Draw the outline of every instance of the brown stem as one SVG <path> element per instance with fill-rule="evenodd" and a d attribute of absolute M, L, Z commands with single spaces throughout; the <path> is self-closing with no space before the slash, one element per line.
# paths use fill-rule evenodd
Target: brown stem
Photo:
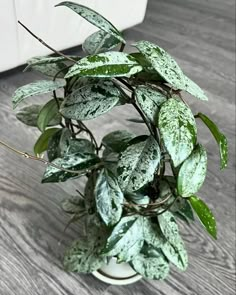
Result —
<path fill-rule="evenodd" d="M 96 140 L 93 134 L 82 121 L 77 121 L 77 123 L 83 127 L 84 131 L 88 133 L 91 139 L 91 141 L 92 141 L 94 142 L 97 154 L 98 154 L 99 150 L 99 148 Z"/>
<path fill-rule="evenodd" d="M 49 49 L 58 55 L 62 56 L 68 60 L 73 61 L 71 62 L 76 63 L 76 61 L 68 56 L 64 55 L 62 52 L 58 51 L 50 46 L 46 43 L 40 38 L 37 36 L 28 28 L 22 23 L 19 21 L 17 22 L 28 32 L 42 44 Z"/>
<path fill-rule="evenodd" d="M 169 200 L 172 195 L 173 194 L 168 194 L 164 199 L 158 202 L 147 204 L 136 204 L 124 203 L 123 205 L 128 207 L 139 206 L 137 207 L 149 206 L 147 207 L 152 206 L 150 207 L 154 206 L 153 207 L 162 205 L 163 204 L 167 201 Z M 145 209 L 147 209 L 146 207 Z"/>

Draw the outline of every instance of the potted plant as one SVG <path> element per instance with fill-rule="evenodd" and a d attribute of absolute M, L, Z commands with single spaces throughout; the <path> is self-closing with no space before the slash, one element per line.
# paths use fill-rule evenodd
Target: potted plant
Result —
<path fill-rule="evenodd" d="M 12 98 L 14 110 L 28 97 L 45 93 L 52 93 L 48 102 L 43 105 L 29 105 L 17 111 L 16 116 L 21 122 L 39 129 L 41 134 L 34 146 L 35 156 L 19 151 L 2 142 L 1 144 L 28 158 L 48 164 L 41 183 L 54 183 L 86 177 L 87 181 L 84 192 L 78 191 L 76 195 L 65 200 L 62 205 L 63 210 L 71 215 L 69 223 L 83 220 L 86 233 L 85 238 L 77 240 L 65 254 L 64 263 L 66 270 L 74 272 L 94 273 L 100 279 L 117 284 L 125 284 L 133 282 L 143 277 L 150 279 L 166 279 L 171 263 L 181 270 L 186 270 L 188 262 L 187 253 L 178 229 L 177 220 L 183 221 L 187 225 L 194 220 L 194 214 L 198 217 L 206 230 L 213 238 L 217 237 L 216 221 L 210 209 L 196 194 L 204 182 L 207 171 L 207 152 L 197 138 L 197 120 L 201 120 L 209 129 L 219 146 L 221 169 L 227 167 L 227 140 L 212 120 L 202 113 L 194 115 L 181 93 L 187 92 L 197 99 L 206 101 L 207 97 L 201 88 L 186 76 L 173 58 L 160 47 L 147 41 L 140 41 L 134 44 L 134 53 L 124 53 L 125 41 L 120 33 L 108 20 L 89 8 L 69 1 L 56 5 L 66 6 L 100 29 L 86 39 L 83 45 L 85 57 L 67 56 L 53 49 L 22 24 L 34 37 L 58 55 L 51 57 L 37 57 L 28 61 L 27 69 L 31 69 L 53 78 L 34 82 L 17 89 Z M 138 124 L 146 125 L 147 131 L 144 135 L 138 136 L 128 130 L 117 130 L 105 135 L 100 144 L 84 121 L 99 117 L 113 108 L 130 103 L 139 114 L 139 118 L 126 118 Z M 47 159 L 41 156 L 47 153 Z"/>

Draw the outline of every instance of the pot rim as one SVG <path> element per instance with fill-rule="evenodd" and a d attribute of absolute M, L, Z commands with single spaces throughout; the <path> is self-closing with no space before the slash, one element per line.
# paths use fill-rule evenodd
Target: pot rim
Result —
<path fill-rule="evenodd" d="M 134 283 L 143 278 L 142 277 L 139 273 L 133 275 L 126 278 L 118 278 L 110 276 L 107 274 L 106 274 L 100 270 L 97 270 L 92 273 L 93 276 L 102 281 L 108 284 L 117 285 L 126 285 Z"/>

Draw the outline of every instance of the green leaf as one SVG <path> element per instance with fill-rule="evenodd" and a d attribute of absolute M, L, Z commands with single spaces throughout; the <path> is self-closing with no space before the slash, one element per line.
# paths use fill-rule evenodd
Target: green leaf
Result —
<path fill-rule="evenodd" d="M 84 51 L 89 54 L 91 55 L 105 52 L 109 51 L 113 48 L 117 46 L 120 42 L 119 40 L 112 35 L 108 34 L 109 33 L 102 31 L 104 30 L 99 30 L 101 31 L 98 31 L 89 36 L 84 42 L 82 46 Z"/>
<path fill-rule="evenodd" d="M 147 140 L 136 144 L 131 145 L 122 153 L 119 161 L 117 170 L 118 174 L 118 179 L 120 186 L 123 191 L 135 191 L 139 189 L 149 182 L 153 180 L 154 174 L 160 161 L 160 150 L 159 146 L 157 142 L 154 138 L 150 136 Z"/>
<path fill-rule="evenodd" d="M 12 98 L 13 106 L 15 109 L 18 105 L 20 103 L 26 98 L 32 96 L 47 93 L 56 90 L 65 86 L 65 82 L 64 80 L 60 81 L 55 81 L 41 80 L 36 82 L 25 85 L 17 89 L 14 94 Z"/>
<path fill-rule="evenodd" d="M 123 194 L 119 186 L 116 178 L 109 172 L 103 169 L 98 176 L 96 184 L 94 194 L 95 192 L 95 197 L 97 210 L 105 224 L 109 226 L 116 224 L 120 220 L 122 213 L 122 204 L 124 200 Z"/>
<path fill-rule="evenodd" d="M 160 108 L 161 105 L 166 101 L 166 97 L 160 92 L 149 87 L 145 86 L 139 86 L 135 89 L 135 93 L 137 101 L 142 110 L 146 116 L 151 122 L 155 124 L 156 123 L 158 119 L 158 115 Z"/>
<path fill-rule="evenodd" d="M 214 137 L 219 146 L 220 155 L 221 165 L 221 169 L 223 169 L 227 166 L 228 160 L 228 146 L 227 139 L 223 133 L 221 133 L 216 124 L 208 117 L 202 113 L 198 113 L 195 117 L 199 117 L 205 124 L 209 129 Z"/>
<path fill-rule="evenodd" d="M 106 135 L 102 140 L 102 144 L 107 148 L 113 151 L 114 152 L 119 153 L 125 149 L 130 140 L 134 138 L 136 135 L 125 130 L 116 130 L 118 131 L 114 131 Z"/>
<path fill-rule="evenodd" d="M 113 24 L 111 24 L 108 20 L 98 13 L 90 8 L 87 7 L 80 4 L 68 1 L 64 1 L 56 5 L 56 7 L 59 6 L 65 6 L 71 9 L 89 22 L 99 28 L 105 32 L 110 34 L 123 43 L 125 43 L 125 41 L 121 35 L 121 33 L 115 28 Z"/>
<path fill-rule="evenodd" d="M 99 159 L 96 155 L 87 153 L 78 153 L 76 154 L 71 155 L 67 155 L 64 157 L 55 159 L 52 163 L 62 168 L 76 171 L 82 170 L 80 171 L 84 173 L 84 169 L 89 169 L 101 161 Z M 47 167 L 42 180 L 42 183 L 57 182 L 63 182 L 71 178 L 75 178 L 81 176 L 79 173 L 67 172 L 50 165 L 50 166 Z"/>
<path fill-rule="evenodd" d="M 176 99 L 172 98 L 166 101 L 162 106 L 159 113 L 159 121 L 158 123 L 161 135 L 165 146 L 173 161 L 175 167 L 179 166 L 191 153 L 196 143 L 197 131 L 195 120 L 193 115 L 190 109 L 182 102 Z"/>
<path fill-rule="evenodd" d="M 102 81 L 92 85 L 87 85 L 83 87 L 76 90 L 69 95 L 62 104 L 60 110 L 61 114 L 67 118 L 78 120 L 86 120 L 95 118 L 103 114 L 108 111 L 116 105 L 120 98 L 121 94 L 118 88 L 110 81 Z"/>
<path fill-rule="evenodd" d="M 169 211 L 167 211 L 163 213 L 159 215 L 158 214 L 158 219 L 160 227 L 161 230 L 164 236 L 167 240 L 167 241 L 173 245 L 177 244 L 178 243 L 180 239 L 178 226 L 175 219 L 173 214 Z"/>
<path fill-rule="evenodd" d="M 36 142 L 34 146 L 34 151 L 35 155 L 39 155 L 46 151 L 48 147 L 48 143 L 51 137 L 59 130 L 61 130 L 58 128 L 52 128 L 48 129 L 40 135 L 40 136 Z"/>
<path fill-rule="evenodd" d="M 85 203 L 83 198 L 76 196 L 72 196 L 74 197 L 71 197 L 62 201 L 61 206 L 63 210 L 64 211 L 69 214 L 77 214 L 81 213 L 86 212 L 85 207 Z"/>
<path fill-rule="evenodd" d="M 169 272 L 169 266 L 168 262 L 160 253 L 158 257 L 157 255 L 150 256 L 150 254 L 146 255 L 141 253 L 135 257 L 130 263 L 131 265 L 135 270 L 137 272 L 143 276 L 144 278 L 151 279 L 162 280 L 166 278 Z"/>
<path fill-rule="evenodd" d="M 216 221 L 214 216 L 212 212 L 204 202 L 196 196 L 191 196 L 189 200 L 191 204 L 192 207 L 196 213 L 200 220 L 203 225 L 207 231 L 213 238 L 217 239 L 217 230 Z"/>
<path fill-rule="evenodd" d="M 143 220 L 142 217 L 132 216 L 126 216 L 128 217 L 123 217 L 113 230 L 110 237 L 108 238 L 106 246 L 103 252 L 109 256 L 113 256 L 118 255 L 118 261 L 129 261 L 133 259 L 140 251 L 143 245 L 143 233 L 142 229 L 143 225 L 142 224 Z"/>
<path fill-rule="evenodd" d="M 37 127 L 37 124 L 38 116 L 40 112 L 43 107 L 43 105 L 35 104 L 34 104 L 21 108 L 18 112 L 17 110 L 16 116 L 18 120 L 27 125 L 33 127 Z M 47 126 L 55 126 L 59 124 L 61 120 L 61 116 L 56 116 L 49 122 Z"/>
<path fill-rule="evenodd" d="M 206 176 L 207 166 L 207 154 L 205 150 L 201 145 L 197 145 L 193 152 L 192 153 L 185 161 L 182 165 L 179 171 L 177 182 L 177 186 L 178 192 L 182 197 L 186 198 L 197 192 L 201 187 L 204 181 Z"/>
<path fill-rule="evenodd" d="M 99 255 L 97 248 L 95 248 L 84 240 L 80 239 L 79 241 L 74 242 L 72 246 L 67 251 L 64 258 L 64 266 L 67 271 L 75 272 L 90 273 L 98 269 L 106 263 L 106 257 Z"/>
<path fill-rule="evenodd" d="M 174 59 L 164 50 L 160 47 L 150 42 L 146 41 L 138 41 L 134 46 L 143 54 L 146 59 L 152 66 L 161 76 L 163 79 L 177 89 L 184 90 L 188 92 L 199 99 L 204 100 L 208 100 L 205 94 L 201 88 L 191 80 L 185 76 L 181 69 Z"/>
<path fill-rule="evenodd" d="M 53 119 L 58 118 L 58 119 L 60 118 L 60 114 L 59 114 L 57 102 L 56 103 L 55 99 L 52 99 L 45 104 L 40 111 L 38 116 L 37 123 L 38 128 L 43 132 L 44 132 L 46 128 Z M 60 121 L 59 122 L 60 124 Z"/>
<path fill-rule="evenodd" d="M 113 52 L 100 53 L 100 54 L 88 56 L 82 59 L 70 68 L 70 69 L 65 77 L 66 78 L 72 77 L 76 75 L 91 77 L 109 78 L 114 77 L 128 77 L 137 73 L 137 72 L 141 72 L 142 68 L 137 62 L 134 58 L 126 53 L 113 51 Z"/>

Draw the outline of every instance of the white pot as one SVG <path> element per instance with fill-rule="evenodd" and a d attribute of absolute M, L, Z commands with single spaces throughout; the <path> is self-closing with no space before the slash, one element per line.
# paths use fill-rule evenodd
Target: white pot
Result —
<path fill-rule="evenodd" d="M 117 263 L 117 259 L 115 258 L 111 258 L 108 264 L 105 265 L 98 270 L 92 273 L 95 277 L 104 282 L 108 284 L 117 285 L 126 285 L 131 284 L 136 282 L 142 278 L 142 276 L 137 273 L 132 268 L 128 263 Z"/>

